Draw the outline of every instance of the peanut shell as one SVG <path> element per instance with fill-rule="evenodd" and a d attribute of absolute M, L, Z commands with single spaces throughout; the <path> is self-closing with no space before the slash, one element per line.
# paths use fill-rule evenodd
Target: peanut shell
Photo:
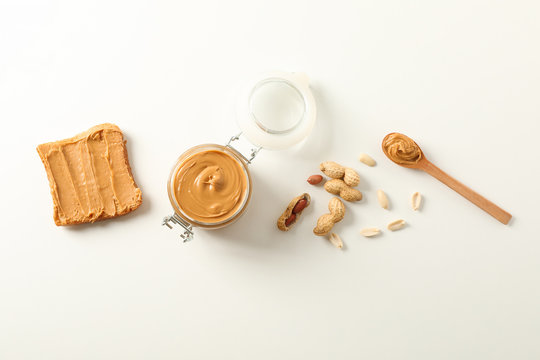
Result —
<path fill-rule="evenodd" d="M 302 211 L 309 206 L 310 202 L 310 196 L 307 192 L 301 195 L 294 198 L 289 204 L 286 209 L 282 214 L 277 221 L 277 226 L 279 230 L 284 231 L 288 231 L 298 220 Z M 300 212 L 293 214 L 293 210 L 297 204 L 301 200 L 306 200 L 306 204 L 304 208 Z M 291 222 L 291 215 L 295 215 Z"/>
<path fill-rule="evenodd" d="M 349 187 L 343 180 L 339 179 L 333 179 L 326 182 L 324 186 L 325 190 L 331 194 L 338 195 L 345 200 L 350 202 L 354 201 L 358 201 L 362 199 L 362 194 L 359 190 Z"/>
<path fill-rule="evenodd" d="M 335 179 L 341 179 L 344 177 L 345 173 L 345 167 L 332 161 L 327 161 L 320 164 L 320 170 L 328 176 Z"/>
<path fill-rule="evenodd" d="M 328 208 L 330 212 L 319 217 L 316 227 L 313 230 L 314 234 L 320 236 L 327 235 L 333 227 L 335 223 L 339 222 L 344 218 L 345 212 L 345 207 L 342 201 L 339 198 L 335 197 L 329 201 Z"/>
<path fill-rule="evenodd" d="M 360 178 L 358 174 L 354 169 L 350 168 L 346 168 L 344 174 L 343 180 L 347 185 L 351 187 L 355 187 L 359 185 L 360 181 Z"/>

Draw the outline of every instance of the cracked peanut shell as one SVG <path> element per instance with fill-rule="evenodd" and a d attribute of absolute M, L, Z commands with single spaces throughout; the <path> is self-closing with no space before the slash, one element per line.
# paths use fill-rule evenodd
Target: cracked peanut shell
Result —
<path fill-rule="evenodd" d="M 311 199 L 309 193 L 305 193 L 296 197 L 290 202 L 286 209 L 282 214 L 277 221 L 277 226 L 279 230 L 284 231 L 288 231 L 298 220 L 303 210 L 309 206 Z M 300 200 L 306 200 L 306 204 L 298 213 L 294 213 L 295 217 L 288 225 L 287 221 L 293 214 L 293 210 L 297 204 Z"/>

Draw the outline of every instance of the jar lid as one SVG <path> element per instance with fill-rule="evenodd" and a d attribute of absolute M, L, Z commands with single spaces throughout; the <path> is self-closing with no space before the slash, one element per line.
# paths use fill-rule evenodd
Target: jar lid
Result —
<path fill-rule="evenodd" d="M 302 73 L 272 72 L 260 76 L 249 82 L 238 98 L 236 109 L 236 116 L 238 124 L 244 136 L 254 145 L 267 149 L 279 150 L 291 147 L 299 143 L 307 137 L 315 124 L 316 114 L 316 106 L 314 98 L 309 86 L 307 76 Z"/>

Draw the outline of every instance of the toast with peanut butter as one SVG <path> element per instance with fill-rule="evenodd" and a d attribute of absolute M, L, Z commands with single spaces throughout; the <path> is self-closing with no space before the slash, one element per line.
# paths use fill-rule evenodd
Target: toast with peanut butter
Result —
<path fill-rule="evenodd" d="M 45 167 L 53 200 L 53 216 L 55 224 L 59 226 L 92 222 L 112 218 L 126 214 L 138 208 L 142 202 L 142 194 L 133 177 L 122 132 L 117 125 L 110 124 L 102 124 L 93 127 L 86 131 L 68 139 L 42 144 L 36 148 Z"/>

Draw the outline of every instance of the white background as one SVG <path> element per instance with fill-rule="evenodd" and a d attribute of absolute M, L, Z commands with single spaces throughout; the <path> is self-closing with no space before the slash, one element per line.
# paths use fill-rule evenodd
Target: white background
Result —
<path fill-rule="evenodd" d="M 1 238 L 0 243 L 0 359 L 540 359 L 540 242 L 538 219 L 540 171 L 538 145 L 540 129 L 540 5 L 535 1 L 88 1 L 3 1 L 0 7 Z M 303 147 L 280 152 L 262 151 L 251 167 L 255 191 L 247 214 L 234 225 L 219 231 L 197 231 L 195 242 L 182 245 L 176 232 L 160 226 L 162 217 L 172 212 L 166 193 L 166 178 L 176 158 L 189 147 L 206 142 L 223 143 L 237 131 L 234 119 L 224 110 L 244 78 L 275 69 L 308 73 L 319 109 L 317 126 Z M 101 122 L 114 122 L 124 131 L 134 175 L 143 192 L 144 203 L 137 211 L 116 220 L 67 228 L 54 226 L 47 177 L 34 147 L 41 143 L 69 137 Z M 509 227 L 501 224 L 426 174 L 399 167 L 384 158 L 379 146 L 384 134 L 399 130 L 417 141 L 432 162 L 515 215 Z M 322 160 L 335 160 L 360 171 L 365 199 L 357 204 L 347 203 L 347 217 L 334 228 L 347 245 L 342 252 L 326 241 L 311 234 L 317 217 L 325 211 L 330 195 L 304 182 Z M 299 223 L 288 233 L 279 232 L 274 223 L 290 199 L 307 190 L 314 200 Z M 410 224 L 400 231 L 369 240 L 358 235 L 360 228 L 385 224 L 400 217 Z M 409 195 L 416 190 L 424 194 L 425 204 L 417 214 L 408 207 Z M 391 200 L 390 212 L 377 207 L 375 191 L 384 188 Z M 359 152 L 370 153 L 379 163 L 374 169 L 357 162 Z"/>

